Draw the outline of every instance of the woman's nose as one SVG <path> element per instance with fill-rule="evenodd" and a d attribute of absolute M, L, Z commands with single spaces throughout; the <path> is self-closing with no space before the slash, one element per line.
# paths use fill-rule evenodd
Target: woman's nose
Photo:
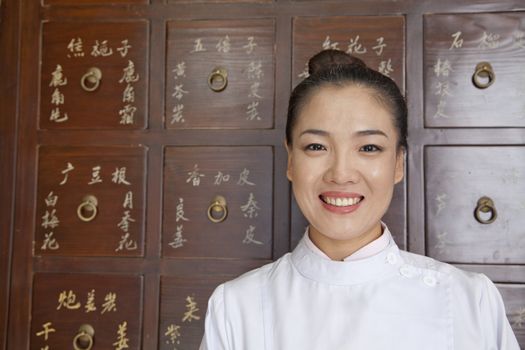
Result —
<path fill-rule="evenodd" d="M 349 155 L 345 154 L 346 155 L 334 155 L 330 161 L 330 163 L 325 173 L 325 179 L 326 181 L 338 184 L 355 183 L 359 182 L 360 174 L 357 166 L 357 162 Z"/>

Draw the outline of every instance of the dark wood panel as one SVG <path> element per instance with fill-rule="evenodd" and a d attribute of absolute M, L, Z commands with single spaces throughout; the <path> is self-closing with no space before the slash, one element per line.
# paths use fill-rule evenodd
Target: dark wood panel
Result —
<path fill-rule="evenodd" d="M 232 20 L 228 21 L 202 21 L 168 22 L 166 77 L 166 127 L 170 129 L 175 128 L 240 128 L 244 129 L 269 128 L 273 127 L 274 93 L 274 45 L 275 25 L 273 20 Z"/>
<path fill-rule="evenodd" d="M 15 0 L 1 0 L 0 5 L 0 60 L 0 75 L 2 79 L 0 86 L 0 190 L 2 194 L 0 216 L 0 349 L 6 349 L 8 313 L 10 287 L 13 229 L 14 197 L 14 187 L 16 163 L 16 137 L 18 114 L 17 110 L 18 88 L 17 72 L 19 65 L 19 34 L 18 30 L 19 20 L 19 2 Z"/>
<path fill-rule="evenodd" d="M 44 22 L 42 30 L 42 49 L 40 126 L 45 129 L 62 128 L 87 128 L 91 129 L 104 128 L 144 128 L 147 123 L 147 112 L 146 105 L 148 74 L 148 61 L 147 56 L 149 44 L 148 24 L 145 20 L 134 22 Z"/>
<path fill-rule="evenodd" d="M 36 207 L 35 255 L 104 256 L 142 256 L 144 248 L 144 233 L 145 191 L 147 150 L 142 147 L 97 147 L 85 148 L 63 147 L 41 147 L 39 151 L 38 193 Z"/>
<path fill-rule="evenodd" d="M 39 350 L 47 346 L 51 349 L 55 348 L 68 349 L 75 341 L 79 348 L 88 348 L 90 343 L 96 348 L 141 349 L 141 344 L 143 281 L 143 276 L 107 275 L 72 274 L 36 274 L 34 279 L 31 339 L 31 349 Z M 93 333 L 89 332 L 88 328 L 81 328 L 84 324 L 92 328 Z"/>
<path fill-rule="evenodd" d="M 454 146 L 445 147 L 434 146 L 427 147 L 425 152 L 427 245 L 429 255 L 443 261 L 463 263 L 525 264 L 525 238 L 523 231 L 525 219 L 522 214 L 525 208 L 525 189 L 523 185 L 525 178 L 525 151 L 524 147 L 504 146 L 500 147 L 494 146 Z M 479 202 L 482 197 L 489 197 L 492 202 L 483 204 Z"/>
<path fill-rule="evenodd" d="M 210 257 L 271 259 L 273 242 L 272 221 L 273 187 L 273 151 L 271 147 L 168 147 L 165 154 L 163 228 L 163 257 Z M 216 203 L 217 196 L 222 196 L 221 203 Z"/>
<path fill-rule="evenodd" d="M 149 0 L 92 0 L 42 0 L 43 5 L 82 5 L 103 4 L 107 5 L 112 4 L 145 4 L 149 3 Z"/>
<path fill-rule="evenodd" d="M 523 84 L 525 73 L 522 68 L 525 63 L 525 12 L 509 12 L 507 13 L 431 15 L 425 16 L 425 64 L 425 124 L 430 127 L 525 127 L 525 91 Z"/>

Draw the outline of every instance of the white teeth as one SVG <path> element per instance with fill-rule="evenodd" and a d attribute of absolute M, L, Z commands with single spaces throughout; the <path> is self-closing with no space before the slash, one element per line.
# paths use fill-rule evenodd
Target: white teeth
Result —
<path fill-rule="evenodd" d="M 361 198 L 353 197 L 355 198 L 345 198 L 337 197 L 339 198 L 327 197 L 323 197 L 323 200 L 328 204 L 340 207 L 355 205 L 361 201 Z"/>

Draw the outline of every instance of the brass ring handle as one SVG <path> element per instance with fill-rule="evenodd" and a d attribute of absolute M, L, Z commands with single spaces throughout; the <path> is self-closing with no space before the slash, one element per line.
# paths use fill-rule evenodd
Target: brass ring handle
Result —
<path fill-rule="evenodd" d="M 98 201 L 96 197 L 92 195 L 87 195 L 82 199 L 82 203 L 78 206 L 77 211 L 77 215 L 81 221 L 85 222 L 89 222 L 93 220 L 97 216 L 98 210 Z M 84 212 L 89 212 L 90 214 L 86 216 Z"/>
<path fill-rule="evenodd" d="M 81 325 L 77 334 L 73 340 L 73 346 L 74 350 L 91 350 L 93 346 L 94 342 L 94 330 L 92 326 L 88 324 Z"/>
<path fill-rule="evenodd" d="M 96 90 L 99 86 L 102 78 L 102 73 L 100 69 L 96 67 L 92 67 L 88 69 L 88 71 L 82 77 L 80 83 L 82 87 L 85 91 L 92 92 Z"/>
<path fill-rule="evenodd" d="M 212 202 L 208 208 L 207 213 L 209 220 L 214 223 L 218 223 L 223 222 L 226 218 L 228 214 L 226 199 L 222 196 L 219 195 L 214 198 Z"/>
<path fill-rule="evenodd" d="M 494 83 L 495 79 L 495 74 L 493 68 L 489 62 L 481 62 L 476 65 L 474 73 L 472 77 L 472 81 L 475 86 L 480 89 L 486 89 Z"/>
<path fill-rule="evenodd" d="M 496 220 L 497 216 L 497 211 L 495 207 L 494 203 L 492 199 L 488 197 L 483 197 L 478 200 L 476 209 L 474 214 L 477 221 L 482 224 L 491 224 Z M 481 218 L 481 213 L 490 213 L 490 217 L 487 219 Z"/>
<path fill-rule="evenodd" d="M 208 85 L 211 90 L 215 92 L 220 92 L 224 90 L 227 86 L 228 82 L 228 74 L 226 69 L 221 67 L 217 67 L 213 69 L 208 78 Z"/>

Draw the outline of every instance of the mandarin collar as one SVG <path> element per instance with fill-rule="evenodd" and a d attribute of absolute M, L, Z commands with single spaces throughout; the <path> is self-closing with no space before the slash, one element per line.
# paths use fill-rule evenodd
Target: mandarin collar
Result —
<path fill-rule="evenodd" d="M 385 249 L 374 255 L 363 259 L 352 261 L 336 261 L 328 259 L 316 253 L 309 248 L 306 242 L 307 237 L 304 236 L 291 254 L 292 263 L 301 275 L 309 279 L 329 284 L 338 285 L 351 285 L 364 283 L 393 274 L 396 274 L 400 266 L 404 263 L 400 254 L 399 249 L 394 240 L 389 230 L 385 227 L 383 234 L 388 236 L 388 244 Z"/>

